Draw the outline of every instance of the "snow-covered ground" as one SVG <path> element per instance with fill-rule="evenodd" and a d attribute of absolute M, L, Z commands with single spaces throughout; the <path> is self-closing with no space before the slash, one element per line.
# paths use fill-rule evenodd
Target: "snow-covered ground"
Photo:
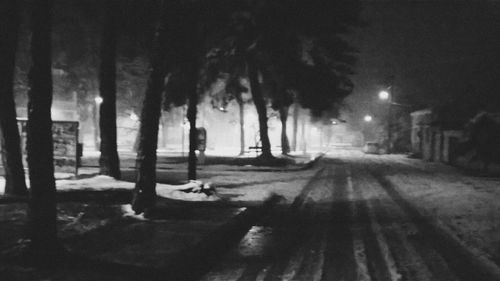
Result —
<path fill-rule="evenodd" d="M 185 192 L 178 189 L 189 186 L 157 183 L 156 188 L 158 196 L 170 199 L 192 201 L 214 201 L 220 199 L 219 195 L 232 201 L 263 201 L 272 194 L 278 195 L 284 198 L 287 203 L 293 201 L 293 198 L 298 195 L 302 186 L 306 183 L 309 176 L 311 176 L 314 170 L 294 171 L 293 174 L 285 171 L 281 172 L 262 172 L 258 170 L 254 171 L 236 171 L 226 172 L 229 168 L 224 165 L 215 165 L 209 169 L 214 171 L 200 179 L 204 184 L 208 183 L 211 187 L 215 188 L 216 194 L 208 195 L 201 193 Z M 117 189 L 123 189 L 132 190 L 135 183 L 117 180 L 107 176 L 97 175 L 88 178 L 78 179 L 70 179 L 71 175 L 63 174 L 57 174 L 56 187 L 59 191 L 73 191 L 77 190 L 98 191 Z M 5 179 L 0 176 L 0 195 L 4 194 Z M 28 179 L 27 183 L 29 187 Z"/>
<path fill-rule="evenodd" d="M 391 182 L 404 198 L 419 209 L 425 215 L 433 219 L 446 231 L 467 247 L 478 254 L 486 254 L 488 259 L 499 260 L 500 246 L 500 199 L 500 178 L 477 177 L 465 175 L 463 170 L 440 163 L 425 162 L 418 159 L 410 159 L 403 155 L 364 155 L 355 152 L 345 153 L 341 156 L 353 160 L 361 158 L 370 168 L 371 164 L 377 163 L 383 165 L 383 175 Z"/>
<path fill-rule="evenodd" d="M 369 167 L 374 164 L 384 167 L 383 174 L 409 202 L 435 221 L 451 234 L 470 248 L 487 254 L 490 259 L 498 260 L 500 251 L 500 190 L 500 178 L 475 177 L 466 175 L 459 169 L 442 164 L 425 162 L 417 159 L 410 159 L 403 155 L 366 155 L 354 150 L 337 150 L 331 152 L 329 156 L 365 164 Z M 283 171 L 236 170 L 234 166 L 214 165 L 203 167 L 203 173 L 199 179 L 215 188 L 216 194 L 208 196 L 203 193 L 188 193 L 177 190 L 178 185 L 157 184 L 158 196 L 178 200 L 200 201 L 227 200 L 234 202 L 260 202 L 274 193 L 284 198 L 283 203 L 290 204 L 298 194 L 318 168 L 305 170 Z M 59 179 L 56 184 L 58 190 L 86 190 L 133 189 L 135 183 L 115 180 L 104 176 L 94 176 L 84 179 Z M 4 180 L 0 177 L 0 196 L 3 192 Z M 180 164 L 179 169 L 184 169 L 184 164 Z M 161 173 L 169 173 L 173 170 L 166 170 Z M 68 176 L 59 174 L 58 178 Z"/>

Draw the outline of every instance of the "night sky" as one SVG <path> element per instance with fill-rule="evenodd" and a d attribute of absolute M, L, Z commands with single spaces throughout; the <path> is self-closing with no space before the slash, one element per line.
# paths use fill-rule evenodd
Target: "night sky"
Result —
<path fill-rule="evenodd" d="M 348 99 L 349 106 L 352 110 L 350 123 L 356 125 L 364 114 L 380 115 L 385 108 L 377 98 L 377 94 L 391 75 L 394 75 L 394 87 L 397 101 L 414 104 L 418 108 L 442 103 L 453 99 L 467 88 L 471 88 L 479 94 L 486 91 L 500 93 L 499 72 L 500 28 L 500 2 L 466 1 L 389 1 L 364 1 L 362 16 L 366 26 L 355 31 L 352 36 L 352 41 L 360 51 L 358 64 L 356 68 L 357 73 L 354 78 L 355 86 L 354 92 Z"/>

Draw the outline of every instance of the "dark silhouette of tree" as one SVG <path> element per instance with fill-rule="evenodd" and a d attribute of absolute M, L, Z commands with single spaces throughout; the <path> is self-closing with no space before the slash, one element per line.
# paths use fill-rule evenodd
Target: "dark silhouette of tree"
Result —
<path fill-rule="evenodd" d="M 252 91 L 257 97 L 254 101 L 258 111 L 261 128 L 261 139 L 263 143 L 263 154 L 268 154 L 266 135 L 267 116 L 263 116 L 266 97 L 275 109 L 281 112 L 282 125 L 287 118 L 288 108 L 293 102 L 290 90 L 294 90 L 297 94 L 296 101 L 306 108 L 310 108 L 313 115 L 320 116 L 323 111 L 335 110 L 344 97 L 352 91 L 352 83 L 349 78 L 352 72 L 356 51 L 340 36 L 350 31 L 351 26 L 358 26 L 359 3 L 355 1 L 258 1 L 246 7 L 242 6 L 233 28 L 238 50 L 246 54 Z M 265 88 L 269 89 L 269 93 L 262 95 L 262 90 L 257 89 L 259 74 L 263 79 Z M 282 136 L 284 152 L 288 150 L 286 130 Z"/>
<path fill-rule="evenodd" d="M 300 110 L 299 106 L 297 102 L 296 101 L 293 105 L 293 118 L 292 139 L 291 149 L 292 151 L 296 151 L 297 149 L 297 142 L 298 130 L 298 126 L 299 110 Z"/>
<path fill-rule="evenodd" d="M 243 94 L 248 92 L 248 88 L 242 85 L 241 79 L 243 78 L 243 74 L 241 69 L 231 73 L 226 83 L 225 91 L 230 95 L 228 96 L 235 99 L 238 105 L 239 109 L 239 114 L 240 136 L 240 151 L 239 156 L 244 155 L 245 151 L 245 132 L 244 127 L 245 123 L 244 116 L 244 109 L 246 101 L 243 96 Z"/>
<path fill-rule="evenodd" d="M 0 7 L 0 111 L 0 136 L 1 154 L 5 177 L 6 181 L 5 186 L 5 195 L 27 195 L 27 190 L 20 146 L 20 138 L 16 118 L 16 112 L 13 91 L 13 84 L 15 64 L 15 57 L 17 45 L 19 22 L 19 14 L 17 1 L 13 0 L 3 1 Z"/>
<path fill-rule="evenodd" d="M 196 169 L 197 161 L 196 152 L 198 144 L 198 132 L 196 127 L 197 107 L 200 97 L 205 91 L 203 80 L 207 80 L 205 71 L 201 71 L 206 64 L 208 48 L 207 38 L 214 39 L 218 29 L 223 25 L 227 9 L 222 5 L 225 1 L 214 1 L 210 3 L 203 1 L 197 1 L 189 2 L 187 1 L 179 4 L 176 8 L 176 17 L 172 17 L 171 23 L 175 32 L 171 34 L 171 38 L 176 38 L 171 43 L 171 56 L 170 63 L 172 63 L 174 72 L 167 86 L 167 100 L 178 102 L 187 99 L 187 118 L 190 125 L 189 136 L 188 173 L 188 180 L 196 180 Z M 170 92 L 175 92 L 174 97 L 169 98 Z"/>
<path fill-rule="evenodd" d="M 259 80 L 259 64 L 256 54 L 249 54 L 247 57 L 248 69 L 248 73 L 251 91 L 253 100 L 258 114 L 259 128 L 259 133 L 261 142 L 262 152 L 259 158 L 265 160 L 274 158 L 271 152 L 271 147 L 269 138 L 268 133 L 268 125 L 267 108 L 266 101 L 264 97 L 261 84 Z"/>
<path fill-rule="evenodd" d="M 260 79 L 261 75 L 262 59 L 262 53 L 258 45 L 259 32 L 257 17 L 256 15 L 251 13 L 253 11 L 251 6 L 241 5 L 243 6 L 237 6 L 233 14 L 231 22 L 234 52 L 236 56 L 244 58 L 247 68 L 247 72 L 253 101 L 257 110 L 259 125 L 259 130 L 262 152 L 259 158 L 263 160 L 273 159 L 274 158 L 271 152 L 271 147 L 268 134 L 267 115 L 267 104 L 264 95 Z"/>
<path fill-rule="evenodd" d="M 62 247 L 59 243 L 57 236 L 56 219 L 56 201 L 55 196 L 56 192 L 54 175 L 53 156 L 52 122 L 51 117 L 52 89 L 51 58 L 51 38 L 52 0 L 40 0 L 33 2 L 31 22 L 32 37 L 31 42 L 32 65 L 29 75 L 29 82 L 30 88 L 29 92 L 27 134 L 27 144 L 29 175 L 31 185 L 28 215 L 29 235 L 30 240 L 28 257 L 37 263 L 52 263 L 62 251 Z"/>
<path fill-rule="evenodd" d="M 240 151 L 239 155 L 243 155 L 245 151 L 244 109 L 245 103 L 249 103 L 250 99 L 244 95 L 249 91 L 248 87 L 243 83 L 243 79 L 247 78 L 246 63 L 242 54 L 234 51 L 234 40 L 230 38 L 224 41 L 221 47 L 220 42 L 210 50 L 207 58 L 207 62 L 204 68 L 204 81 L 205 87 L 209 89 L 218 83 L 224 83 L 224 89 L 210 94 L 211 101 L 213 108 L 225 110 L 228 103 L 233 100 L 237 102 L 239 109 L 240 141 Z"/>
<path fill-rule="evenodd" d="M 164 80 L 167 73 L 166 61 L 167 57 L 167 53 L 165 50 L 168 36 L 167 32 L 167 21 L 170 11 L 166 1 L 162 1 L 160 7 L 161 13 L 154 37 L 153 46 L 151 53 L 151 66 L 146 88 L 141 115 L 141 121 L 139 131 L 139 142 L 136 161 L 136 182 L 132 204 L 133 210 L 137 213 L 142 213 L 145 209 L 154 206 L 156 195 L 156 167 L 159 123 L 159 119 L 161 114 L 162 98 L 162 93 L 165 85 Z"/>
<path fill-rule="evenodd" d="M 101 40 L 101 60 L 99 76 L 99 89 L 102 100 L 100 107 L 99 122 L 101 142 L 100 147 L 101 153 L 99 161 L 100 169 L 100 174 L 112 176 L 117 179 L 121 177 L 118 153 L 117 150 L 117 137 L 116 114 L 116 70 L 117 42 L 118 16 L 121 6 L 119 1 L 115 0 L 108 0 L 105 4 L 105 11 L 103 28 Z"/>

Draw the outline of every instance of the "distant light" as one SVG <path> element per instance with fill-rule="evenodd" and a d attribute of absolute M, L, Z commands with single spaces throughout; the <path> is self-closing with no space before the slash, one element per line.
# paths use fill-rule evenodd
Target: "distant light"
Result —
<path fill-rule="evenodd" d="M 134 121 L 138 121 L 139 119 L 138 115 L 133 112 L 130 114 L 130 119 Z"/>
<path fill-rule="evenodd" d="M 373 120 L 372 116 L 368 115 L 365 115 L 364 117 L 364 121 L 367 122 L 371 122 Z"/>
<path fill-rule="evenodd" d="M 99 96 L 96 96 L 94 100 L 95 100 L 96 104 L 100 105 L 103 101 L 103 98 Z"/>
<path fill-rule="evenodd" d="M 384 90 L 378 93 L 380 94 L 378 95 L 381 100 L 388 100 L 390 96 L 389 92 L 388 92 Z"/>

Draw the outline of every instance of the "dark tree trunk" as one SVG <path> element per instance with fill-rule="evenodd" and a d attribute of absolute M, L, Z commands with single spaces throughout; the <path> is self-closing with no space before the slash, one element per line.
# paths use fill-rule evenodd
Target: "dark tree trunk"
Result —
<path fill-rule="evenodd" d="M 237 100 L 239 107 L 239 113 L 240 133 L 240 151 L 239 156 L 244 155 L 245 151 L 245 140 L 244 121 L 245 123 L 244 116 L 244 102 L 240 99 Z"/>
<path fill-rule="evenodd" d="M 197 68 L 193 67 L 195 68 L 191 70 L 193 79 L 192 82 L 192 86 L 189 90 L 189 97 L 187 113 L 187 117 L 190 125 L 189 136 L 189 143 L 188 166 L 188 180 L 196 180 L 197 174 L 196 176 L 197 157 L 196 159 L 197 139 L 198 139 L 196 126 L 197 108 L 198 101 L 197 82 L 198 81 Z"/>
<path fill-rule="evenodd" d="M 287 135 L 287 125 L 288 111 L 289 107 L 287 106 L 281 106 L 279 110 L 280 114 L 280 118 L 282 126 L 281 135 L 281 144 L 282 154 L 286 155 L 290 152 L 290 148 L 289 141 Z"/>
<path fill-rule="evenodd" d="M 115 0 L 108 0 L 105 4 L 105 12 L 101 44 L 101 60 L 99 78 L 99 88 L 102 99 L 102 104 L 100 105 L 99 124 L 101 140 L 100 147 L 101 154 L 99 160 L 100 170 L 100 174 L 104 175 L 108 175 L 116 179 L 120 179 L 121 175 L 120 171 L 119 158 L 117 150 L 116 102 L 116 57 L 117 35 L 117 12 L 119 9 L 119 2 Z"/>
<path fill-rule="evenodd" d="M 141 121 L 139 131 L 139 141 L 136 162 L 136 182 L 132 204 L 133 210 L 137 213 L 141 213 L 147 208 L 154 206 L 156 195 L 155 187 L 156 185 L 156 167 L 159 123 L 159 119 L 161 114 L 162 94 L 164 87 L 164 81 L 166 74 L 166 69 L 165 65 L 166 55 L 164 49 L 166 39 L 165 12 L 165 2 L 162 2 L 163 15 L 157 27 L 153 44 L 151 63 L 151 69 L 148 78 L 141 116 Z"/>
<path fill-rule="evenodd" d="M 268 136 L 267 113 L 266 103 L 263 96 L 261 86 L 259 82 L 259 77 L 257 66 L 253 59 L 249 59 L 248 66 L 248 73 L 250 84 L 252 96 L 258 114 L 260 134 L 260 138 L 262 146 L 262 153 L 259 157 L 266 159 L 267 158 L 273 158 L 271 151 L 270 141 Z"/>
<path fill-rule="evenodd" d="M 298 104 L 296 103 L 294 104 L 293 117 L 293 135 L 292 146 L 292 150 L 295 151 L 297 150 L 297 144 L 298 126 L 299 108 Z"/>
<path fill-rule="evenodd" d="M 22 161 L 22 156 L 20 146 L 20 137 L 17 125 L 15 104 L 13 94 L 13 83 L 15 64 L 15 56 L 17 45 L 17 41 L 19 22 L 18 6 L 16 0 L 8 0 L 3 2 L 0 7 L 0 37 L 3 41 L 0 45 L 0 144 L 0 148 L 6 183 L 5 188 L 5 195 L 23 196 L 28 194 L 25 180 L 25 176 Z"/>
<path fill-rule="evenodd" d="M 27 144 L 29 175 L 31 185 L 28 215 L 30 245 L 29 258 L 38 263 L 44 263 L 53 262 L 54 258 L 59 257 L 62 248 L 58 241 L 56 223 L 56 203 L 55 196 L 56 192 L 54 175 L 52 125 L 51 115 L 52 93 L 51 58 L 51 26 L 52 0 L 47 0 L 33 1 L 33 12 L 31 24 L 32 33 L 31 44 L 32 65 L 29 74 L 29 92 L 27 134 Z"/>

